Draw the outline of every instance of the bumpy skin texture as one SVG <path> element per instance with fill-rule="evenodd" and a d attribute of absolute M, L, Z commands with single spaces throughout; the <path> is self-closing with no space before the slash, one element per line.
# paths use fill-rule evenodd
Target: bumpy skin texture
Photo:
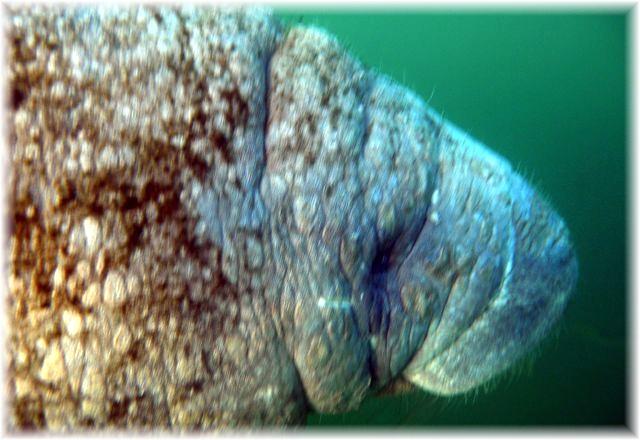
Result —
<path fill-rule="evenodd" d="M 503 370 L 543 336 L 562 311 L 577 278 L 577 263 L 563 222 L 506 163 L 432 112 L 412 93 L 357 63 L 324 31 L 300 26 L 286 31 L 263 9 L 174 8 L 23 8 L 9 12 L 10 163 L 9 300 L 9 424 L 11 428 L 83 429 L 91 427 L 205 429 L 242 425 L 281 425 L 302 423 L 308 410 L 335 412 L 356 408 L 367 393 L 389 389 L 406 380 L 429 391 L 446 394 L 468 390 Z"/>

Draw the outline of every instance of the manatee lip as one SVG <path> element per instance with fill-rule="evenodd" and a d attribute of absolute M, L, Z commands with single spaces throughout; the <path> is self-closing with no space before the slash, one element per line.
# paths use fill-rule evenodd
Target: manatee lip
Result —
<path fill-rule="evenodd" d="M 436 394 L 449 395 L 465 392 L 485 382 L 506 369 L 544 337 L 562 313 L 577 283 L 578 263 L 568 230 L 560 216 L 519 176 L 512 171 L 508 163 L 501 163 L 499 172 L 506 176 L 504 187 L 508 194 L 507 198 L 494 197 L 490 188 L 480 188 L 479 194 L 488 194 L 492 201 L 501 200 L 501 208 L 510 215 L 503 232 L 501 263 L 499 287 L 493 288 L 490 295 L 463 289 L 455 301 L 450 300 L 453 287 L 448 286 L 448 296 L 444 300 L 439 316 L 435 316 L 423 343 L 403 373 L 404 377 L 419 387 Z M 455 325 L 445 321 L 456 316 L 457 310 L 467 311 L 474 310 L 472 319 L 462 320 Z M 486 150 L 480 153 L 471 155 L 472 161 L 477 160 Z M 477 243 L 456 243 L 454 238 L 454 245 L 477 245 Z M 473 274 L 471 270 L 466 274 L 470 279 Z M 445 218 L 439 221 L 452 220 Z"/>
<path fill-rule="evenodd" d="M 417 370 L 411 365 L 406 374 L 409 379 L 423 388 L 438 394 L 455 394 L 465 392 L 486 381 L 506 369 L 544 337 L 559 317 L 574 290 L 577 279 L 577 260 L 572 246 L 568 244 L 566 230 L 558 236 L 549 240 L 555 244 L 545 253 L 538 255 L 538 264 L 551 263 L 558 273 L 554 280 L 534 291 L 519 292 L 517 288 L 510 289 L 496 296 L 485 308 L 475 321 L 455 339 L 453 343 L 439 352 L 429 356 L 430 360 Z M 524 284 L 529 282 L 528 276 L 521 274 L 525 271 L 514 267 L 511 277 L 512 284 Z M 514 279 L 515 275 L 523 278 Z"/>

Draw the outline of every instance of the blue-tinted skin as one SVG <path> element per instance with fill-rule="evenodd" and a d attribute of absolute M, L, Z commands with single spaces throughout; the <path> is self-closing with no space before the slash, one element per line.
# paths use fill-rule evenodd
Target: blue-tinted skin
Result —
<path fill-rule="evenodd" d="M 148 9 L 24 9 L 12 13 L 10 55 L 11 115 L 10 339 L 11 426 L 18 428 L 33 426 L 55 430 L 91 427 L 210 429 L 224 426 L 301 424 L 307 411 L 338 412 L 357 407 L 366 394 L 388 388 L 402 379 L 439 395 L 465 392 L 505 369 L 545 335 L 562 311 L 577 279 L 577 263 L 563 221 L 503 160 L 444 120 L 409 91 L 364 68 L 321 29 L 297 27 L 286 31 L 264 10 Z"/>

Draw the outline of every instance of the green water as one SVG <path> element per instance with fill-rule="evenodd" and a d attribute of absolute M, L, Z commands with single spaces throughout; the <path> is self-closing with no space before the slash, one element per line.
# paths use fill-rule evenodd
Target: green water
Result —
<path fill-rule="evenodd" d="M 404 396 L 367 399 L 358 411 L 340 415 L 309 415 L 310 426 L 353 426 L 357 427 L 394 426 L 518 426 L 627 425 L 626 332 L 627 322 L 626 267 L 627 45 L 628 20 L 625 11 L 567 12 L 545 12 L 470 13 L 421 10 L 394 14 L 384 11 L 365 13 L 354 10 L 326 13 L 310 10 L 279 10 L 279 15 L 289 23 L 315 24 L 332 31 L 361 61 L 411 88 L 452 121 L 504 156 L 548 197 L 567 222 L 573 236 L 580 263 L 580 278 L 575 296 L 555 334 L 540 347 L 536 357 L 525 362 L 485 391 L 468 396 L 444 399 L 417 392 Z"/>

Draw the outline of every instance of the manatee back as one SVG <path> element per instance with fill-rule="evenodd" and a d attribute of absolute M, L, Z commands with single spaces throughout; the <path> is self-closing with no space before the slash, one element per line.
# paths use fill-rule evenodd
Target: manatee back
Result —
<path fill-rule="evenodd" d="M 255 423 L 298 423 L 304 419 L 304 403 L 297 376 L 276 334 L 259 290 L 261 206 L 255 201 L 257 181 L 262 167 L 267 63 L 282 32 L 268 12 L 259 9 L 75 8 L 23 8 L 9 14 L 10 150 L 10 237 L 9 242 L 10 334 L 9 338 L 10 424 L 13 428 L 130 427 L 201 427 Z"/>

